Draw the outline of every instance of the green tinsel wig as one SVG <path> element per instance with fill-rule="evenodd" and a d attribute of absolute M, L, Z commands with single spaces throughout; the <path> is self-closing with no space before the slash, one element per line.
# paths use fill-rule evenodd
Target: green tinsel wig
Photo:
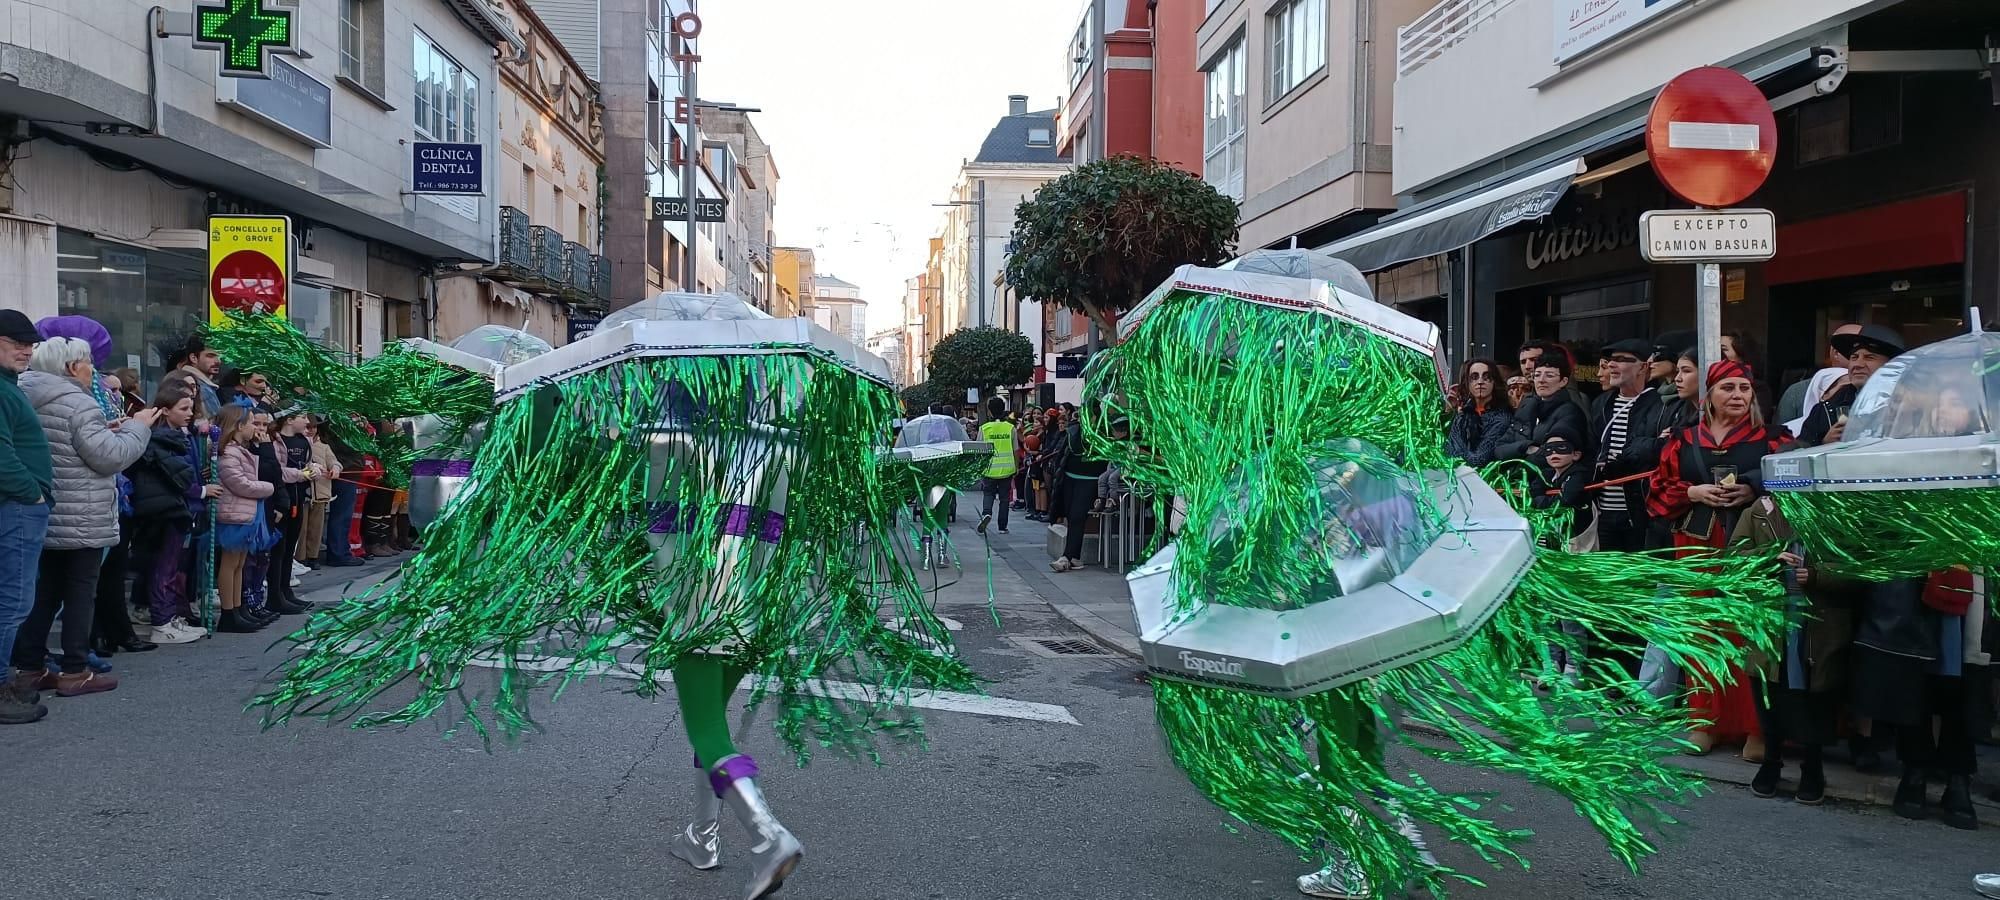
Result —
<path fill-rule="evenodd" d="M 1412 772 L 1394 770 L 1373 746 L 1376 727 L 1430 760 L 1518 775 L 1569 800 L 1628 866 L 1655 849 L 1642 827 L 1673 821 L 1664 809 L 1696 794 L 1702 778 L 1670 763 L 1695 723 L 1683 711 L 1613 687 L 1629 680 L 1603 661 L 1579 686 L 1554 672 L 1547 648 L 1574 644 L 1560 623 L 1581 622 L 1596 647 L 1633 653 L 1652 644 L 1684 664 L 1719 673 L 1740 665 L 1751 647 L 1770 651 L 1785 623 L 1770 558 L 1702 553 L 1679 561 L 1656 555 L 1545 551 L 1495 617 L 1458 648 L 1358 683 L 1296 700 L 1155 678 L 1159 724 L 1176 763 L 1209 798 L 1234 818 L 1269 830 L 1310 856 L 1336 850 L 1384 896 L 1409 883 L 1441 893 L 1449 880 L 1477 880 L 1433 861 L 1399 832 L 1399 815 L 1425 821 L 1487 861 L 1522 861 L 1517 845 L 1529 834 L 1491 822 L 1487 798 L 1443 793 Z M 1169 521 L 1169 496 L 1184 505 L 1172 593 L 1184 614 L 1210 602 L 1270 608 L 1280 598 L 1300 597 L 1329 574 L 1320 535 L 1329 525 L 1314 474 L 1357 439 L 1381 451 L 1376 461 L 1410 473 L 1453 469 L 1439 423 L 1443 402 L 1435 362 L 1423 353 L 1342 318 L 1188 288 L 1162 293 L 1121 344 L 1099 356 L 1088 375 L 1086 428 L 1137 488 L 1159 499 L 1158 521 Z M 1419 530 L 1446 531 L 1438 497 L 1417 497 Z M 1518 472 L 1498 470 L 1488 476 L 1526 512 L 1526 487 Z M 1567 516 L 1534 514 L 1538 529 L 1567 535 Z M 1129 424 L 1129 438 L 1113 438 L 1113 422 Z"/>

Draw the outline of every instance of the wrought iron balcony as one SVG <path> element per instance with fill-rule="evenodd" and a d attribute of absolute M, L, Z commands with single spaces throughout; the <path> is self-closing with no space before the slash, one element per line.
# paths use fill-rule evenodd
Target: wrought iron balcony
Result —
<path fill-rule="evenodd" d="M 531 226 L 531 245 L 533 249 L 532 268 L 534 277 L 551 285 L 561 285 L 565 280 L 566 258 L 561 234 L 554 229 L 544 226 Z"/>
<path fill-rule="evenodd" d="M 565 293 L 575 297 L 591 294 L 595 273 L 592 258 L 588 248 L 578 243 L 570 242 L 565 245 L 566 255 L 566 275 L 564 283 Z"/>
<path fill-rule="evenodd" d="M 600 303 L 607 303 L 611 298 L 611 280 L 612 276 L 610 260 L 602 255 L 593 256 L 594 275 L 593 280 L 593 293 Z"/>
<path fill-rule="evenodd" d="M 526 213 L 518 208 L 504 206 L 499 209 L 499 264 L 525 274 L 533 269 L 533 253 L 531 247 L 531 224 Z"/>

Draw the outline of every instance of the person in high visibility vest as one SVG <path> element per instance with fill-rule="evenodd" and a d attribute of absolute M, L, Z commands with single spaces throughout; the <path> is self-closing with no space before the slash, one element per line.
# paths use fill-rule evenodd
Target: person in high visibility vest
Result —
<path fill-rule="evenodd" d="M 1013 480 L 1018 467 L 1015 451 L 1015 425 L 1006 419 L 1005 401 L 997 396 L 987 401 L 988 420 L 978 428 L 979 440 L 993 444 L 992 456 L 982 476 L 982 514 L 977 531 L 983 535 L 991 522 L 997 504 L 999 533 L 1008 534 L 1008 518 L 1011 505 Z"/>

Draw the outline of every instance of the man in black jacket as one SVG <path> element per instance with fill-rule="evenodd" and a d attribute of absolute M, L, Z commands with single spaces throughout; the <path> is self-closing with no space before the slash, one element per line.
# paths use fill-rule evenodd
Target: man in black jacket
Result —
<path fill-rule="evenodd" d="M 1589 425 L 1585 411 L 1569 390 L 1573 370 L 1567 355 L 1560 353 L 1542 353 L 1536 361 L 1531 382 L 1535 396 L 1527 397 L 1517 412 L 1509 433 L 1496 447 L 1496 460 L 1528 459 L 1539 454 L 1542 445 L 1558 428 L 1569 434 L 1584 436 L 1585 446 L 1578 448 L 1589 458 Z"/>
<path fill-rule="evenodd" d="M 1598 540 L 1600 549 L 1635 552 L 1645 549 L 1647 531 L 1646 478 L 1631 478 L 1656 469 L 1664 443 L 1660 436 L 1664 429 L 1665 409 L 1659 392 L 1650 389 L 1648 361 L 1653 349 L 1650 341 L 1628 339 L 1605 345 L 1599 367 L 1606 389 L 1593 403 L 1590 432 L 1596 445 L 1594 481 L 1632 480 L 1602 489 L 1598 494 Z"/>

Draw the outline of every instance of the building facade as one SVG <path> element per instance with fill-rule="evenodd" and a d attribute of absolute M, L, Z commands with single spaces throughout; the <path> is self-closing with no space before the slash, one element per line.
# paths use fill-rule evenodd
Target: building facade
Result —
<path fill-rule="evenodd" d="M 773 305 L 770 311 L 774 317 L 789 317 L 805 315 L 812 302 L 816 272 L 816 257 L 812 248 L 778 247 L 773 250 Z"/>
<path fill-rule="evenodd" d="M 1196 62 L 1196 33 L 1204 14 L 1204 0 L 1088 0 L 1065 56 L 1070 89 L 1059 111 L 1058 150 L 1079 163 L 1121 154 L 1156 159 L 1199 174 L 1201 161 L 1203 79 Z"/>
<path fill-rule="evenodd" d="M 1203 177 L 1241 204 L 1239 245 L 1245 249 L 1316 245 L 1359 230 L 1396 205 L 1390 183 L 1392 106 L 1397 29 L 1423 11 L 1431 0 L 1288 0 L 1274 5 L 1242 0 L 1213 1 L 1198 33 L 1198 59 L 1206 81 Z"/>
<path fill-rule="evenodd" d="M 602 253 L 601 228 L 605 192 L 602 108 L 595 84 L 530 6 L 517 0 L 501 4 L 526 45 L 526 51 L 500 60 L 495 128 L 499 152 L 494 173 L 501 204 L 495 262 L 439 275 L 437 338 L 446 343 L 483 323 L 519 328 L 558 345 L 566 342 L 572 314 L 584 323 L 603 315 L 610 290 L 610 263 Z"/>
<path fill-rule="evenodd" d="M 863 344 L 864 349 L 882 359 L 888 364 L 889 370 L 899 379 L 899 383 L 906 385 L 914 383 L 906 380 L 907 365 L 904 341 L 905 329 L 901 326 L 869 332 Z"/>
<path fill-rule="evenodd" d="M 303 0 L 296 15 L 296 42 L 304 55 L 271 57 L 266 80 L 219 76 L 217 54 L 182 37 L 156 38 L 155 4 L 135 0 L 59 3 L 8 0 L 0 8 L 0 135 L 6 188 L 0 191 L 0 267 L 15 303 L 32 317 L 72 312 L 100 319 L 112 333 L 115 363 L 137 369 L 149 385 L 161 374 L 161 347 L 207 321 L 207 221 L 210 214 L 257 214 L 290 216 L 295 256 L 289 287 L 290 317 L 310 336 L 353 353 L 371 354 L 396 337 L 431 333 L 436 321 L 435 274 L 442 268 L 493 262 L 498 212 L 491 170 L 482 173 L 484 196 L 411 196 L 414 141 L 454 141 L 494 147 L 496 56 L 525 49 L 501 10 L 490 3 Z"/>
<path fill-rule="evenodd" d="M 866 341 L 866 302 L 861 296 L 859 287 L 830 274 L 816 275 L 814 283 L 814 298 L 810 313 L 815 323 L 860 345 Z"/>
<path fill-rule="evenodd" d="M 1645 263 L 1638 249 L 1638 217 L 1649 210 L 1685 207 L 1663 188 L 1644 149 L 1643 123 L 1654 95 L 1674 74 L 1707 64 L 1735 68 L 1764 90 L 1778 121 L 1778 148 L 1769 182 L 1741 206 L 1773 209 L 1779 224 L 1775 260 L 1725 266 L 1722 327 L 1764 345 L 1766 378 L 1775 386 L 1816 363 L 1831 329 L 1844 321 L 1887 324 L 1919 343 L 1961 331 L 1975 302 L 1991 313 L 2000 282 L 1999 121 L 1982 36 L 2000 31 L 2000 7 L 1947 0 L 1833 0 L 1808 5 L 1736 1 L 1613 3 L 1600 20 L 1575 17 L 1581 0 L 1513 0 L 1459 18 L 1445 3 L 1405 27 L 1397 53 L 1395 184 L 1405 207 L 1369 230 L 1329 244 L 1326 249 L 1397 282 L 1402 271 L 1429 267 L 1439 297 L 1431 304 L 1457 358 L 1491 354 L 1507 359 L 1525 338 L 1560 338 L 1589 360 L 1601 342 L 1693 326 L 1694 269 Z"/>
<path fill-rule="evenodd" d="M 711 143 L 724 143 L 730 148 L 735 172 L 727 192 L 731 211 L 728 244 L 724 251 L 730 279 L 729 289 L 768 312 L 775 306 L 773 259 L 775 243 L 775 209 L 779 175 L 772 149 L 761 137 L 750 118 L 750 110 L 724 105 L 704 106 L 702 121 L 704 134 Z"/>

